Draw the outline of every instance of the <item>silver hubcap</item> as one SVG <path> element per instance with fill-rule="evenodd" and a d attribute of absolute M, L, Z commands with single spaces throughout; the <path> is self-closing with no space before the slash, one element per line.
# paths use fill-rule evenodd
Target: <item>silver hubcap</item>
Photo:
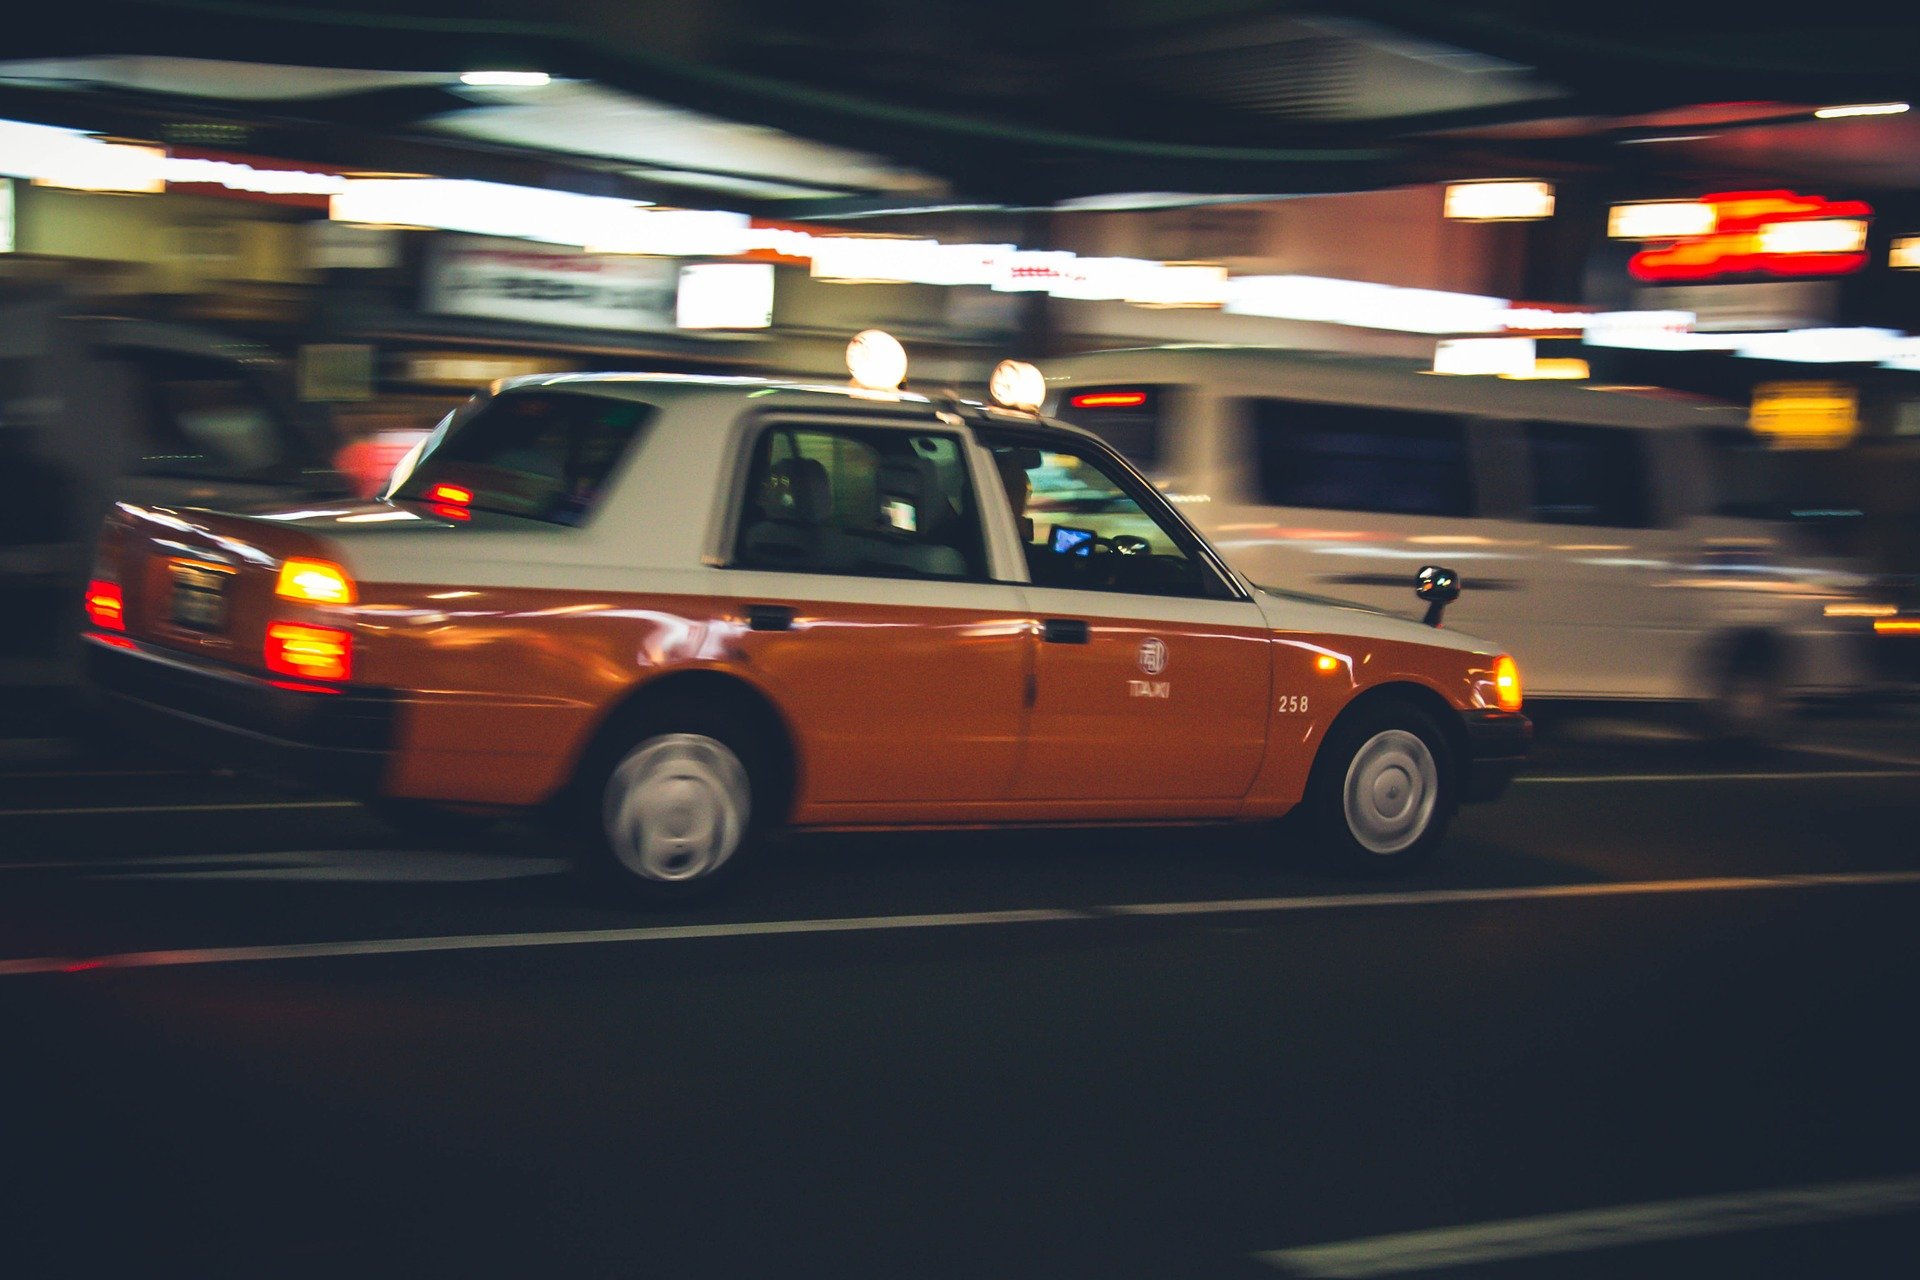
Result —
<path fill-rule="evenodd" d="M 1356 751 L 1347 771 L 1343 795 L 1345 817 L 1350 832 L 1360 845 L 1374 854 L 1391 855 L 1414 844 L 1428 828 L 1438 797 L 1438 770 L 1428 745 L 1413 732 L 1391 728 L 1374 735 Z"/>
<path fill-rule="evenodd" d="M 697 734 L 671 734 L 648 739 L 625 756 L 611 773 L 604 796 L 603 819 L 610 848 L 623 866 L 640 878 L 659 881 L 686 881 L 712 874 L 735 853 L 744 835 L 750 814 L 750 787 L 745 769 L 735 754 L 719 741 Z"/>

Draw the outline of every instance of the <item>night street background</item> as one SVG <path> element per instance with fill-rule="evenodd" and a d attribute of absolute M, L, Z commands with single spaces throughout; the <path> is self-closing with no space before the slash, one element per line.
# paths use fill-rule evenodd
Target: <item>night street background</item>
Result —
<path fill-rule="evenodd" d="M 1920 973 L 1911 919 L 1920 871 L 1909 798 L 1920 771 L 1909 717 L 1811 722 L 1799 747 L 1739 756 L 1626 725 L 1559 727 L 1502 804 L 1463 811 L 1440 864 L 1408 881 L 1335 880 L 1261 833 L 1194 828 L 798 838 L 721 901 L 665 916 L 595 900 L 532 829 L 505 825 L 452 851 L 413 851 L 355 805 L 221 776 L 59 756 L 16 762 L 0 793 L 0 1016 L 15 1033 L 5 1056 L 9 1250 L 31 1275 L 517 1274 L 1170 1277 L 1290 1274 L 1266 1251 L 1566 1211 L 1913 1175 L 1920 1128 L 1911 1019 Z M 1900 1213 L 1434 1271 L 1504 1276 L 1903 1275 L 1919 1212 Z M 313 956 L 305 944 L 465 938 L 443 950 Z M 1124 910 L 1146 904 L 1207 904 L 1171 914 Z M 864 922 L 783 933 L 802 921 Z"/>

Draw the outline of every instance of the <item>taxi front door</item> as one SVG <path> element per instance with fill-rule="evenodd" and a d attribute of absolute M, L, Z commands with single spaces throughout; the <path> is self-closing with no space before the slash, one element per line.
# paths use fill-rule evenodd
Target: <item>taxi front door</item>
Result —
<path fill-rule="evenodd" d="M 1027 591 L 1028 608 L 1035 614 L 1033 704 L 1029 712 L 1026 747 L 1015 784 L 1015 799 L 1141 805 L 1145 816 L 1159 803 L 1207 802 L 1205 810 L 1227 812 L 1248 790 L 1262 761 L 1269 719 L 1271 640 L 1259 608 L 1249 601 L 1186 600 L 1035 587 Z"/>

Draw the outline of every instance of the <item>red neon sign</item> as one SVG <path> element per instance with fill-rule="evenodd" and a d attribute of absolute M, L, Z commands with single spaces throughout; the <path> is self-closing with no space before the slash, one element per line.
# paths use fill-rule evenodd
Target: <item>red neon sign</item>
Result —
<path fill-rule="evenodd" d="M 1865 224 L 1873 209 L 1862 201 L 1837 201 L 1780 190 L 1724 192 L 1703 196 L 1700 201 L 1714 211 L 1714 230 L 1701 235 L 1679 238 L 1634 254 L 1628 268 L 1634 278 L 1653 282 L 1706 280 L 1728 275 L 1833 276 L 1860 271 L 1869 260 L 1864 248 Z"/>

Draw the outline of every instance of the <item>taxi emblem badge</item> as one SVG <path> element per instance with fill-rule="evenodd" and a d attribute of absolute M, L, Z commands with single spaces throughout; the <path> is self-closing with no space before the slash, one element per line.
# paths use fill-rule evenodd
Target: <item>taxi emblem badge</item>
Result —
<path fill-rule="evenodd" d="M 1138 651 L 1138 664 L 1143 672 L 1149 675 L 1158 675 L 1166 668 L 1168 653 L 1167 647 L 1163 641 L 1155 637 L 1150 637 L 1142 641 Z"/>

